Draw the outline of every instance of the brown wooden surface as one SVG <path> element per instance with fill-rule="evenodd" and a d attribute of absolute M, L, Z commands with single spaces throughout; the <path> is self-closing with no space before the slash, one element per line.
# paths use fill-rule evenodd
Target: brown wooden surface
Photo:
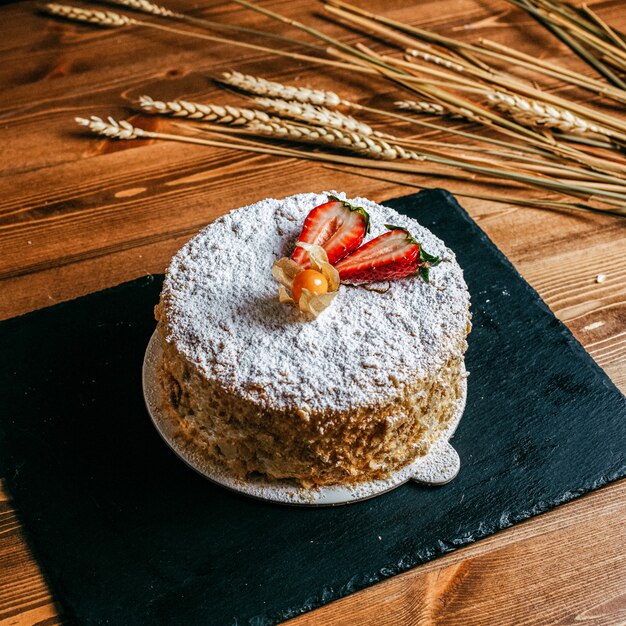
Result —
<path fill-rule="evenodd" d="M 334 188 L 379 200 L 412 192 L 408 187 L 331 171 L 318 164 L 197 147 L 153 142 L 113 143 L 85 137 L 71 122 L 75 114 L 129 116 L 139 94 L 238 103 L 238 97 L 216 89 L 209 76 L 231 68 L 288 82 L 334 89 L 349 99 L 386 106 L 399 94 L 383 82 L 225 46 L 190 42 L 169 34 L 136 30 L 106 31 L 52 20 L 36 14 L 33 2 L 0 7 L 0 169 L 0 318 L 6 318 L 97 290 L 143 275 L 163 271 L 170 257 L 197 229 L 225 211 L 268 196 Z M 622 482 L 295 620 L 294 624 L 589 624 L 626 624 L 626 482 Z M 466 208 L 623 391 L 626 387 L 626 222 L 611 217 L 565 214 L 464 200 Z M 359 4 L 396 18 L 470 40 L 485 36 L 591 74 L 589 70 L 525 16 L 500 0 L 402 0 L 366 2 Z M 9 494 L 0 490 L 0 624 L 54 624 L 60 621 L 57 607 L 29 551 Z M 322 18 L 316 5 L 304 0 L 268 0 L 263 4 L 353 42 L 363 38 Z M 217 20 L 275 30 L 277 25 L 236 5 L 209 1 L 202 13 Z M 590 3 L 610 23 L 626 29 L 623 0 L 610 0 Z M 470 183 L 415 177 L 415 182 L 461 190 L 475 189 Z M 176 0 L 171 7 L 192 12 L 191 3 Z M 568 90 L 571 95 L 588 100 L 590 94 Z M 282 34 L 301 36 L 291 28 L 280 28 Z M 594 280 L 601 272 L 609 278 L 602 284 Z M 505 185 L 498 185 L 498 193 L 511 193 Z M 557 83 L 547 81 L 553 90 L 563 90 Z M 166 123 L 150 120 L 151 129 Z"/>

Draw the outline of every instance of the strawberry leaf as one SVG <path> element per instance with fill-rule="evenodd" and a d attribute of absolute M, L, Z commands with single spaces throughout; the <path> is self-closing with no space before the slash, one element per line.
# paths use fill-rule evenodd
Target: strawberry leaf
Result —
<path fill-rule="evenodd" d="M 420 246 L 420 261 L 423 263 L 427 263 L 431 266 L 438 265 L 442 260 L 440 257 L 432 255 L 427 252 Z"/>
<path fill-rule="evenodd" d="M 428 266 L 420 266 L 419 269 L 419 274 L 423 280 L 427 283 L 429 283 L 430 278 L 429 273 L 430 275 L 430 271 Z"/>

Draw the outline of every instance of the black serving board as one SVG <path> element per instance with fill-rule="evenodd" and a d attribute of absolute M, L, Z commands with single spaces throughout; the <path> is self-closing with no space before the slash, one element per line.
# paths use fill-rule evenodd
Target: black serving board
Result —
<path fill-rule="evenodd" d="M 432 190 L 386 202 L 390 206 L 420 220 L 454 249 L 464 270 L 472 297 L 473 323 L 467 358 L 470 375 L 467 408 L 453 442 L 461 457 L 462 471 L 452 483 L 439 489 L 408 484 L 375 499 L 337 508 L 292 508 L 248 499 L 215 486 L 184 465 L 167 447 L 154 429 L 144 407 L 141 385 L 142 356 L 154 327 L 153 313 L 162 277 L 149 277 L 0 323 L 0 462 L 30 539 L 67 615 L 84 624 L 262 625 L 275 623 L 312 609 L 470 543 L 626 475 L 626 399 L 447 191 Z"/>

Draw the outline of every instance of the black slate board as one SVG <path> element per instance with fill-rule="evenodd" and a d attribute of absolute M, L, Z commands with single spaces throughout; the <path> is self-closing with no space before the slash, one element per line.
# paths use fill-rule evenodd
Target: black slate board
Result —
<path fill-rule="evenodd" d="M 0 460 L 35 550 L 68 614 L 84 624 L 272 624 L 324 604 L 474 541 L 626 475 L 626 399 L 448 193 L 432 190 L 386 203 L 417 218 L 455 249 L 472 293 L 474 322 L 467 362 L 470 372 L 468 408 L 453 442 L 462 460 L 461 474 L 450 485 L 435 489 L 408 484 L 373 500 L 334 509 L 291 508 L 257 502 L 216 487 L 186 467 L 173 455 L 153 428 L 143 405 L 140 372 L 144 350 L 154 327 L 152 308 L 157 301 L 161 279 L 152 276 L 0 324 L 0 386 L 3 402 L 0 420 Z"/>

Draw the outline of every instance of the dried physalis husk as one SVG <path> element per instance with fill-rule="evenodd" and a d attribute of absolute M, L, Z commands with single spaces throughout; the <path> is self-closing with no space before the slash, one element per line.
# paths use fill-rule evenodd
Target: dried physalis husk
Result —
<path fill-rule="evenodd" d="M 301 265 L 289 258 L 284 257 L 275 262 L 272 267 L 272 274 L 279 284 L 279 302 L 288 303 L 298 307 L 302 311 L 316 318 L 321 312 L 327 308 L 338 293 L 340 282 L 338 271 L 328 263 L 328 258 L 325 250 L 320 246 L 299 242 L 297 245 L 308 251 L 311 269 L 318 271 L 326 278 L 328 285 L 328 292 L 324 294 L 314 294 L 303 288 L 298 303 L 293 296 L 292 286 L 295 278 L 304 269 Z"/>
<path fill-rule="evenodd" d="M 299 309 L 316 317 L 331 304 L 333 300 L 339 291 L 329 292 L 325 294 L 317 295 L 313 294 L 307 290 L 303 289 L 298 303 Z"/>
<path fill-rule="evenodd" d="M 272 267 L 272 273 L 274 277 L 279 284 L 279 299 L 281 303 L 295 303 L 292 296 L 291 288 L 295 276 L 303 270 L 302 266 L 288 257 L 283 257 L 275 262 Z"/>

